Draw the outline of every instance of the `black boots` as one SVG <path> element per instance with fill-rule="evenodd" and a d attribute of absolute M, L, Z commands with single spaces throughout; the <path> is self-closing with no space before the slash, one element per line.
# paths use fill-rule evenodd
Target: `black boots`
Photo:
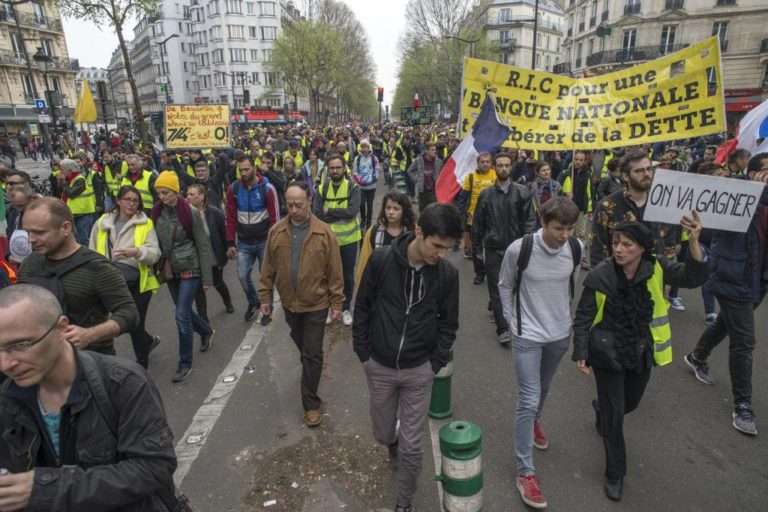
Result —
<path fill-rule="evenodd" d="M 623 478 L 616 479 L 607 479 L 604 488 L 606 496 L 610 499 L 614 501 L 620 501 L 622 497 L 623 489 Z"/>

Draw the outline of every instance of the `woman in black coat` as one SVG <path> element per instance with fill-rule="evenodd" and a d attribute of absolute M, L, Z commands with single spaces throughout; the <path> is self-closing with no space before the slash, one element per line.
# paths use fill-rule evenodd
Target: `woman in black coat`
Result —
<path fill-rule="evenodd" d="M 224 302 L 227 313 L 231 314 L 235 311 L 228 288 L 223 279 L 223 269 L 228 260 L 226 253 L 225 215 L 221 209 L 208 204 L 207 197 L 207 188 L 200 183 L 189 185 L 187 192 L 187 200 L 203 215 L 211 243 L 214 265 L 212 269 L 214 286 Z M 200 317 L 208 321 L 206 295 L 204 289 L 200 287 L 195 299 L 196 308 Z"/>
<path fill-rule="evenodd" d="M 626 454 L 623 431 L 624 415 L 638 408 L 654 365 L 664 366 L 672 362 L 671 332 L 668 315 L 669 307 L 664 295 L 665 284 L 694 289 L 706 281 L 709 270 L 699 243 L 702 226 L 696 211 L 689 217 L 684 215 L 681 224 L 690 234 L 688 260 L 684 263 L 673 262 L 651 254 L 654 244 L 652 232 L 646 225 L 637 222 L 619 225 L 612 233 L 613 256 L 600 263 L 586 276 L 574 323 L 574 344 L 573 359 L 582 373 L 589 374 L 594 370 L 598 399 L 592 402 L 598 431 L 603 438 L 607 461 L 605 490 L 607 497 L 618 502 L 621 498 L 626 467 Z"/>

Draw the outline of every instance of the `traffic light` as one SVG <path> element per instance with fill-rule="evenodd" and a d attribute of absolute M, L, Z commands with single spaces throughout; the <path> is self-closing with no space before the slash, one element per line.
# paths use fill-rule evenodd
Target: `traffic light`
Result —
<path fill-rule="evenodd" d="M 384 88 L 382 87 L 378 87 L 377 92 L 377 101 L 381 103 L 384 99 Z"/>
<path fill-rule="evenodd" d="M 244 89 L 243 94 L 243 102 L 244 106 L 248 106 L 250 103 L 250 92 L 248 89 Z"/>

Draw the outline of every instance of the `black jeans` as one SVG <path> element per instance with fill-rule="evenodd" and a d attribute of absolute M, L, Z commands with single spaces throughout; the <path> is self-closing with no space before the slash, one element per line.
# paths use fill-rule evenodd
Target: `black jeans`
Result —
<path fill-rule="evenodd" d="M 290 328 L 290 335 L 300 352 L 302 367 L 301 392 L 302 398 L 302 404 L 305 411 L 319 410 L 323 402 L 318 395 L 318 391 L 323 365 L 323 344 L 325 325 L 328 309 L 323 309 L 318 311 L 298 313 L 284 310 L 286 320 Z"/>
<path fill-rule="evenodd" d="M 213 265 L 212 270 L 214 287 L 220 295 L 225 306 L 232 304 L 230 293 L 226 284 L 223 279 L 223 267 Z M 200 286 L 197 291 L 195 299 L 195 306 L 197 311 L 201 318 L 210 324 L 207 312 L 207 300 L 206 293 L 202 285 Z"/>
<path fill-rule="evenodd" d="M 351 303 L 354 292 L 354 275 L 356 264 L 358 248 L 358 243 L 352 243 L 340 247 L 340 251 L 342 263 L 342 267 L 344 282 L 344 294 L 343 311 L 351 310 Z"/>
<path fill-rule="evenodd" d="M 751 405 L 752 393 L 752 374 L 753 352 L 755 344 L 754 310 L 756 306 L 748 302 L 739 302 L 717 295 L 717 300 L 720 306 L 720 312 L 715 323 L 705 329 L 693 353 L 694 357 L 700 361 L 706 361 L 714 348 L 720 344 L 727 335 L 729 338 L 729 366 L 734 404 L 746 403 Z"/>
<path fill-rule="evenodd" d="M 645 390 L 651 374 L 651 366 L 646 366 L 641 372 L 625 371 L 619 372 L 597 368 L 593 368 L 597 387 L 601 433 L 602 433 L 606 456 L 606 478 L 613 480 L 624 477 L 626 473 L 626 450 L 623 429 L 624 415 L 629 413 L 636 409 L 640 402 Z"/>
<path fill-rule="evenodd" d="M 361 205 L 360 212 L 362 228 L 363 233 L 370 226 L 374 215 L 373 210 L 374 199 L 376 191 L 375 189 L 368 190 L 364 189 L 361 189 Z"/>
<path fill-rule="evenodd" d="M 152 292 L 140 293 L 138 280 L 127 283 L 127 284 L 138 310 L 139 316 L 139 322 L 135 329 L 129 332 L 137 362 L 146 369 L 148 366 L 150 349 L 152 342 L 152 336 L 148 334 L 145 327 L 148 308 L 153 294 Z"/>
<path fill-rule="evenodd" d="M 509 327 L 503 314 L 503 309 L 500 300 L 498 285 L 500 269 L 503 260 L 504 252 L 486 249 L 485 254 L 484 266 L 485 270 L 490 302 L 496 326 L 496 331 L 497 335 L 509 330 Z"/>

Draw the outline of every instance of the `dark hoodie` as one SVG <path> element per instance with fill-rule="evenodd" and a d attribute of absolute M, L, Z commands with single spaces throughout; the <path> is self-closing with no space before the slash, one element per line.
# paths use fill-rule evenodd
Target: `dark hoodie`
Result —
<path fill-rule="evenodd" d="M 437 371 L 448 363 L 458 327 L 458 307 L 459 303 L 458 272 L 449 262 L 442 260 L 436 265 L 425 265 L 419 269 L 412 267 L 407 260 L 407 249 L 414 236 L 411 232 L 394 239 L 392 246 L 376 249 L 364 272 L 357 294 L 354 315 L 353 337 L 354 349 L 360 360 L 364 363 L 370 356 L 380 364 L 392 368 L 413 368 L 430 361 L 433 371 Z"/>
<path fill-rule="evenodd" d="M 603 293 L 611 300 L 619 300 L 619 278 L 617 274 L 622 269 L 614 264 L 614 258 L 602 260 L 585 278 L 584 286 L 574 320 L 574 338 L 573 361 L 585 360 L 592 366 L 607 369 L 615 369 L 621 365 L 614 354 L 590 354 L 589 335 L 597 310 L 595 292 L 599 291 Z M 689 257 L 685 263 L 673 262 L 661 256 L 658 260 L 663 270 L 663 280 L 665 285 L 687 288 L 694 288 L 704 285 L 709 274 L 709 266 L 707 262 L 698 262 Z M 632 282 L 633 285 L 646 281 L 653 275 L 655 258 L 644 258 L 641 262 L 635 277 Z M 646 338 L 645 354 L 652 354 L 652 340 L 649 326 Z M 611 322 L 601 322 L 600 327 L 606 327 Z"/>

